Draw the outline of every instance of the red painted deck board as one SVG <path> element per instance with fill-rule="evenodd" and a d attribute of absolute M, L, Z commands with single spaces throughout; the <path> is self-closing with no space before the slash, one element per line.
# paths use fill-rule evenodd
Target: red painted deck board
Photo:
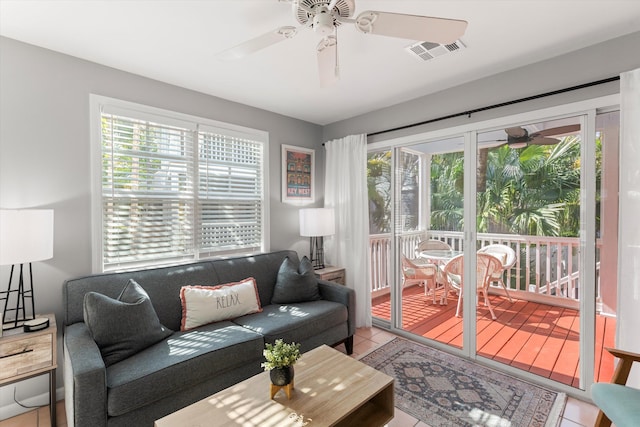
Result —
<path fill-rule="evenodd" d="M 607 351 L 603 349 L 599 375 L 599 380 L 604 379 L 608 381 L 612 378 L 615 368 L 614 362 L 615 360 L 611 354 Z M 607 316 L 601 316 L 605 318 L 605 331 L 603 343 L 603 347 L 608 348 L 615 348 L 616 320 L 615 318 Z"/>
<path fill-rule="evenodd" d="M 513 325 L 518 323 L 518 316 L 521 316 L 521 311 L 527 307 L 527 303 L 523 301 L 516 301 L 512 304 L 505 300 L 510 305 L 504 313 L 500 313 L 499 317 L 500 321 L 494 321 L 486 328 L 478 332 L 477 337 L 477 343 L 478 353 L 483 356 L 489 358 L 493 358 L 502 348 L 505 344 L 518 329 Z"/>
<path fill-rule="evenodd" d="M 534 363 L 536 357 L 545 345 L 548 338 L 551 333 L 551 329 L 550 325 L 557 316 L 558 310 L 549 310 L 545 312 L 537 310 L 534 316 L 530 317 L 528 326 L 533 329 L 528 333 L 529 335 L 527 340 L 510 363 L 513 366 L 527 371 Z M 539 318 L 538 322 L 534 321 Z"/>
<path fill-rule="evenodd" d="M 498 361 L 575 387 L 579 387 L 579 334 L 580 316 L 577 310 L 518 300 L 511 303 L 504 297 L 492 295 L 490 299 L 498 320 L 492 322 L 488 309 L 481 302 L 476 313 L 478 355 Z M 431 295 L 424 296 L 424 289 L 416 285 L 403 289 L 402 320 L 403 328 L 408 332 L 460 348 L 462 344 L 462 317 L 455 317 L 457 295 L 449 295 L 446 305 L 433 304 Z M 596 345 L 594 378 L 598 381 L 609 381 L 614 370 L 614 358 L 603 348 L 615 346 L 615 318 L 597 315 L 596 320 Z M 372 299 L 372 316 L 389 320 L 391 307 L 388 295 Z"/>

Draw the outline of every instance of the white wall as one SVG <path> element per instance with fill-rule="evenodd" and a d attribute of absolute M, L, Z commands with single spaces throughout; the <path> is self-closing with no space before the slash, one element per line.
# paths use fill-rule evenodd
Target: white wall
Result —
<path fill-rule="evenodd" d="M 66 279 L 91 273 L 89 95 L 93 93 L 216 120 L 268 131 L 270 140 L 269 179 L 271 249 L 296 249 L 302 254 L 308 251 L 308 241 L 298 235 L 298 207 L 280 203 L 280 171 L 281 143 L 316 149 L 317 203 L 313 206 L 321 206 L 323 195 L 324 154 L 321 145 L 321 126 L 187 90 L 5 38 L 0 38 L 0 208 L 53 208 L 55 217 L 54 236 L 54 259 L 34 264 L 36 312 L 53 312 L 57 315 L 60 336 L 63 320 L 62 282 Z M 36 379 L 16 384 L 18 397 L 22 398 L 44 393 L 47 389 L 46 375 Z M 13 401 L 13 386 L 0 388 L 0 408 L 4 408 Z M 0 288 L 5 289 L 10 274 L 6 266 L 0 269 Z M 58 385 L 62 387 L 62 375 L 58 372 Z M 0 420 L 8 415 L 0 410 Z M 57 355 L 62 357 L 61 347 Z"/>

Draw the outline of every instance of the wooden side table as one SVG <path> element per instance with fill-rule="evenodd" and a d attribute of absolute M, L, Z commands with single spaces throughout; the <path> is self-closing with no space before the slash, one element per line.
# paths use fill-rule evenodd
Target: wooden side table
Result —
<path fill-rule="evenodd" d="M 51 314 L 37 316 L 39 317 L 47 317 L 49 321 L 49 327 L 40 331 L 25 333 L 21 328 L 3 331 L 3 335 L 0 339 L 0 387 L 37 376 L 48 373 L 50 382 L 49 399 L 51 423 L 52 427 L 56 427 L 56 376 L 57 360 L 56 356 L 57 342 L 57 331 L 55 317 Z"/>
<path fill-rule="evenodd" d="M 344 268 L 340 267 L 331 266 L 327 266 L 324 268 L 313 271 L 318 279 L 330 281 L 338 283 L 344 285 L 346 284 L 346 273 Z"/>

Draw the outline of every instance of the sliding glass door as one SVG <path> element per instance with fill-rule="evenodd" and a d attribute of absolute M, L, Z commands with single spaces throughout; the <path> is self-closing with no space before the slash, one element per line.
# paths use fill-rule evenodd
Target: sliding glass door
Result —
<path fill-rule="evenodd" d="M 444 265 L 462 250 L 463 230 L 463 159 L 464 137 L 455 137 L 395 148 L 371 151 L 369 155 L 368 187 L 370 202 L 370 255 L 372 274 L 372 316 L 384 325 L 392 325 L 410 334 L 436 341 L 441 344 L 462 349 L 463 319 L 455 315 L 458 293 L 448 288 L 448 280 L 443 272 Z M 435 241 L 449 250 L 433 252 L 432 246 Z"/>
<path fill-rule="evenodd" d="M 609 374 L 614 363 L 601 348 L 612 343 L 615 324 L 617 229 L 617 112 L 598 113 L 593 109 L 551 118 L 494 120 L 449 136 L 444 131 L 413 138 L 405 138 L 369 153 L 369 182 L 372 274 L 372 313 L 377 324 L 453 352 L 543 382 L 552 381 L 570 389 L 585 390 L 591 382 Z"/>
<path fill-rule="evenodd" d="M 495 321 L 484 308 L 483 297 L 477 314 L 476 331 L 476 353 L 480 356 L 569 385 L 579 385 L 580 336 L 581 260 L 580 255 L 580 240 L 584 233 L 581 216 L 582 117 L 571 117 L 563 119 L 521 124 L 478 134 L 476 186 L 477 214 L 477 250 L 499 258 L 498 270 L 483 272 L 479 265 L 478 274 L 486 273 L 486 281 L 477 285 L 487 289 L 487 302 L 495 314 Z"/>

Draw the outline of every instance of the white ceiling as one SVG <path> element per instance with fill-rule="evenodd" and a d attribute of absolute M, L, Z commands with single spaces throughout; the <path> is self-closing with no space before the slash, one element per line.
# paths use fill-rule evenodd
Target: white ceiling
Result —
<path fill-rule="evenodd" d="M 358 33 L 353 25 L 341 25 L 338 36 L 341 80 L 332 87 L 322 89 L 319 85 L 315 49 L 318 37 L 310 30 L 237 61 L 223 62 L 216 58 L 216 53 L 284 25 L 297 25 L 290 4 L 276 0 L 182 0 L 176 1 L 124 0 L 0 0 L 0 35 L 19 40 L 158 80 L 322 125 L 348 118 L 487 76 L 556 56 L 629 33 L 640 31 L 640 0 L 506 0 L 492 1 L 470 0 L 356 0 L 355 16 L 366 9 L 467 20 L 469 25 L 462 39 L 467 49 L 424 62 L 410 56 L 403 49 L 414 41 Z"/>

